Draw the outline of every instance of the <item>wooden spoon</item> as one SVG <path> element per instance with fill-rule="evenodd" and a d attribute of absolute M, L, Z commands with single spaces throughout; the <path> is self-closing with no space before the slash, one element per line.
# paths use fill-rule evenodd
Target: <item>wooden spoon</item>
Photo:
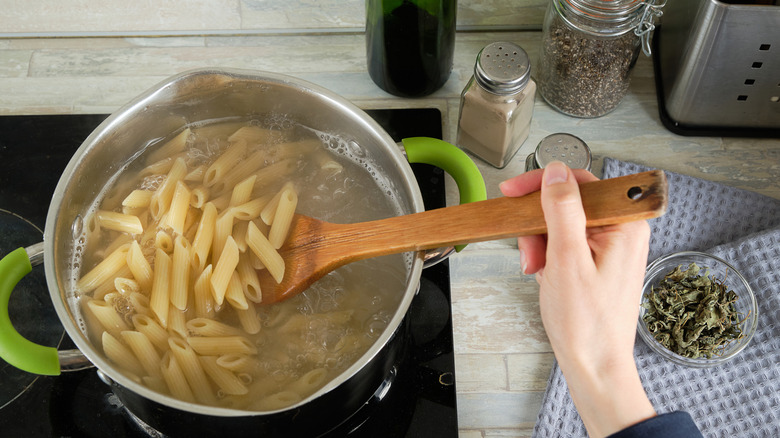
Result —
<path fill-rule="evenodd" d="M 541 207 L 540 192 L 535 192 L 522 197 L 503 197 L 368 222 L 349 224 L 334 224 L 298 214 L 294 216 L 288 239 L 279 251 L 285 263 L 285 271 L 281 283 L 277 284 L 266 270 L 259 271 L 263 304 L 270 304 L 287 299 L 303 291 L 328 272 L 351 262 L 376 256 L 527 235 L 546 233 L 546 225 Z M 656 170 L 617 178 L 579 184 L 588 227 L 603 226 L 658 217 L 665 213 L 667 202 L 667 190 L 665 174 Z"/>

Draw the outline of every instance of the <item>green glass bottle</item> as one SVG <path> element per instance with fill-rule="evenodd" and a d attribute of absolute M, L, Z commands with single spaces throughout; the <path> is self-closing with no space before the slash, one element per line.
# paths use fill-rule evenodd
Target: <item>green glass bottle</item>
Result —
<path fill-rule="evenodd" d="M 457 0 L 367 0 L 366 39 L 368 70 L 373 81 L 381 88 L 391 94 L 404 97 L 420 97 L 430 94 L 442 87 L 449 77 L 452 69 L 455 39 Z"/>

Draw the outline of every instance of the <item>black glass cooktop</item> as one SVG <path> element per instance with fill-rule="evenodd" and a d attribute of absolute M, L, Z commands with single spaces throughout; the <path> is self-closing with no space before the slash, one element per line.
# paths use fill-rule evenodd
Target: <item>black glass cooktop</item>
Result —
<path fill-rule="evenodd" d="M 423 271 L 420 290 L 407 316 L 409 331 L 407 353 L 388 379 L 389 387 L 380 389 L 370 401 L 335 429 L 311 434 L 327 437 L 457 437 L 457 418 L 451 314 L 449 266 L 446 261 Z M 86 137 L 107 116 L 103 115 L 39 115 L 33 116 L 0 116 L 0 257 L 17 248 L 31 245 L 41 240 L 49 203 L 60 175 L 75 151 Z M 19 371 L 0 360 L 0 435 L 19 437 L 129 437 L 162 436 L 138 426 L 94 369 L 65 373 L 56 377 L 36 377 Z M 58 322 L 48 297 L 42 265 L 21 281 L 11 298 L 10 310 L 12 322 L 23 335 L 34 341 L 52 346 L 61 340 L 61 349 L 73 347 Z M 441 113 L 435 109 L 368 110 L 396 141 L 406 137 L 423 136 L 442 138 Z M 427 209 L 445 206 L 444 176 L 441 169 L 417 163 L 413 166 Z"/>

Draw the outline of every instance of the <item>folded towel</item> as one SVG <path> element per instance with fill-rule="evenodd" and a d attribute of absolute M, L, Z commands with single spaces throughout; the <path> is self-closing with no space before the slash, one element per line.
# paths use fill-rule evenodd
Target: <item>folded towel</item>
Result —
<path fill-rule="evenodd" d="M 740 437 L 780 437 L 780 201 L 763 195 L 684 175 L 666 172 L 669 183 L 669 207 L 665 216 L 649 221 L 652 232 L 650 243 L 649 261 L 672 252 L 691 250 L 707 252 L 727 260 L 746 277 L 757 297 L 759 308 L 758 328 L 751 342 L 737 357 L 723 365 L 702 369 L 690 368 L 672 363 L 654 352 L 637 336 L 634 354 L 641 379 L 651 401 L 659 413 L 684 410 L 689 412 L 705 436 Z M 587 433 L 569 395 L 565 380 L 556 362 L 553 367 L 534 430 L 533 437 L 586 437 Z M 646 166 L 605 158 L 602 178 L 610 178 L 650 170 Z"/>

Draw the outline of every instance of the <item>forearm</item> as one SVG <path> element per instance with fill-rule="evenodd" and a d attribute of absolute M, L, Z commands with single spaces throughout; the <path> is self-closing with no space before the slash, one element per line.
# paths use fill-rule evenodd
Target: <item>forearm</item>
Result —
<path fill-rule="evenodd" d="M 558 361 L 566 379 L 572 399 L 591 437 L 605 437 L 656 415 L 654 408 L 647 397 L 632 358 L 600 365 L 591 363 L 579 364 L 572 360 Z"/>

